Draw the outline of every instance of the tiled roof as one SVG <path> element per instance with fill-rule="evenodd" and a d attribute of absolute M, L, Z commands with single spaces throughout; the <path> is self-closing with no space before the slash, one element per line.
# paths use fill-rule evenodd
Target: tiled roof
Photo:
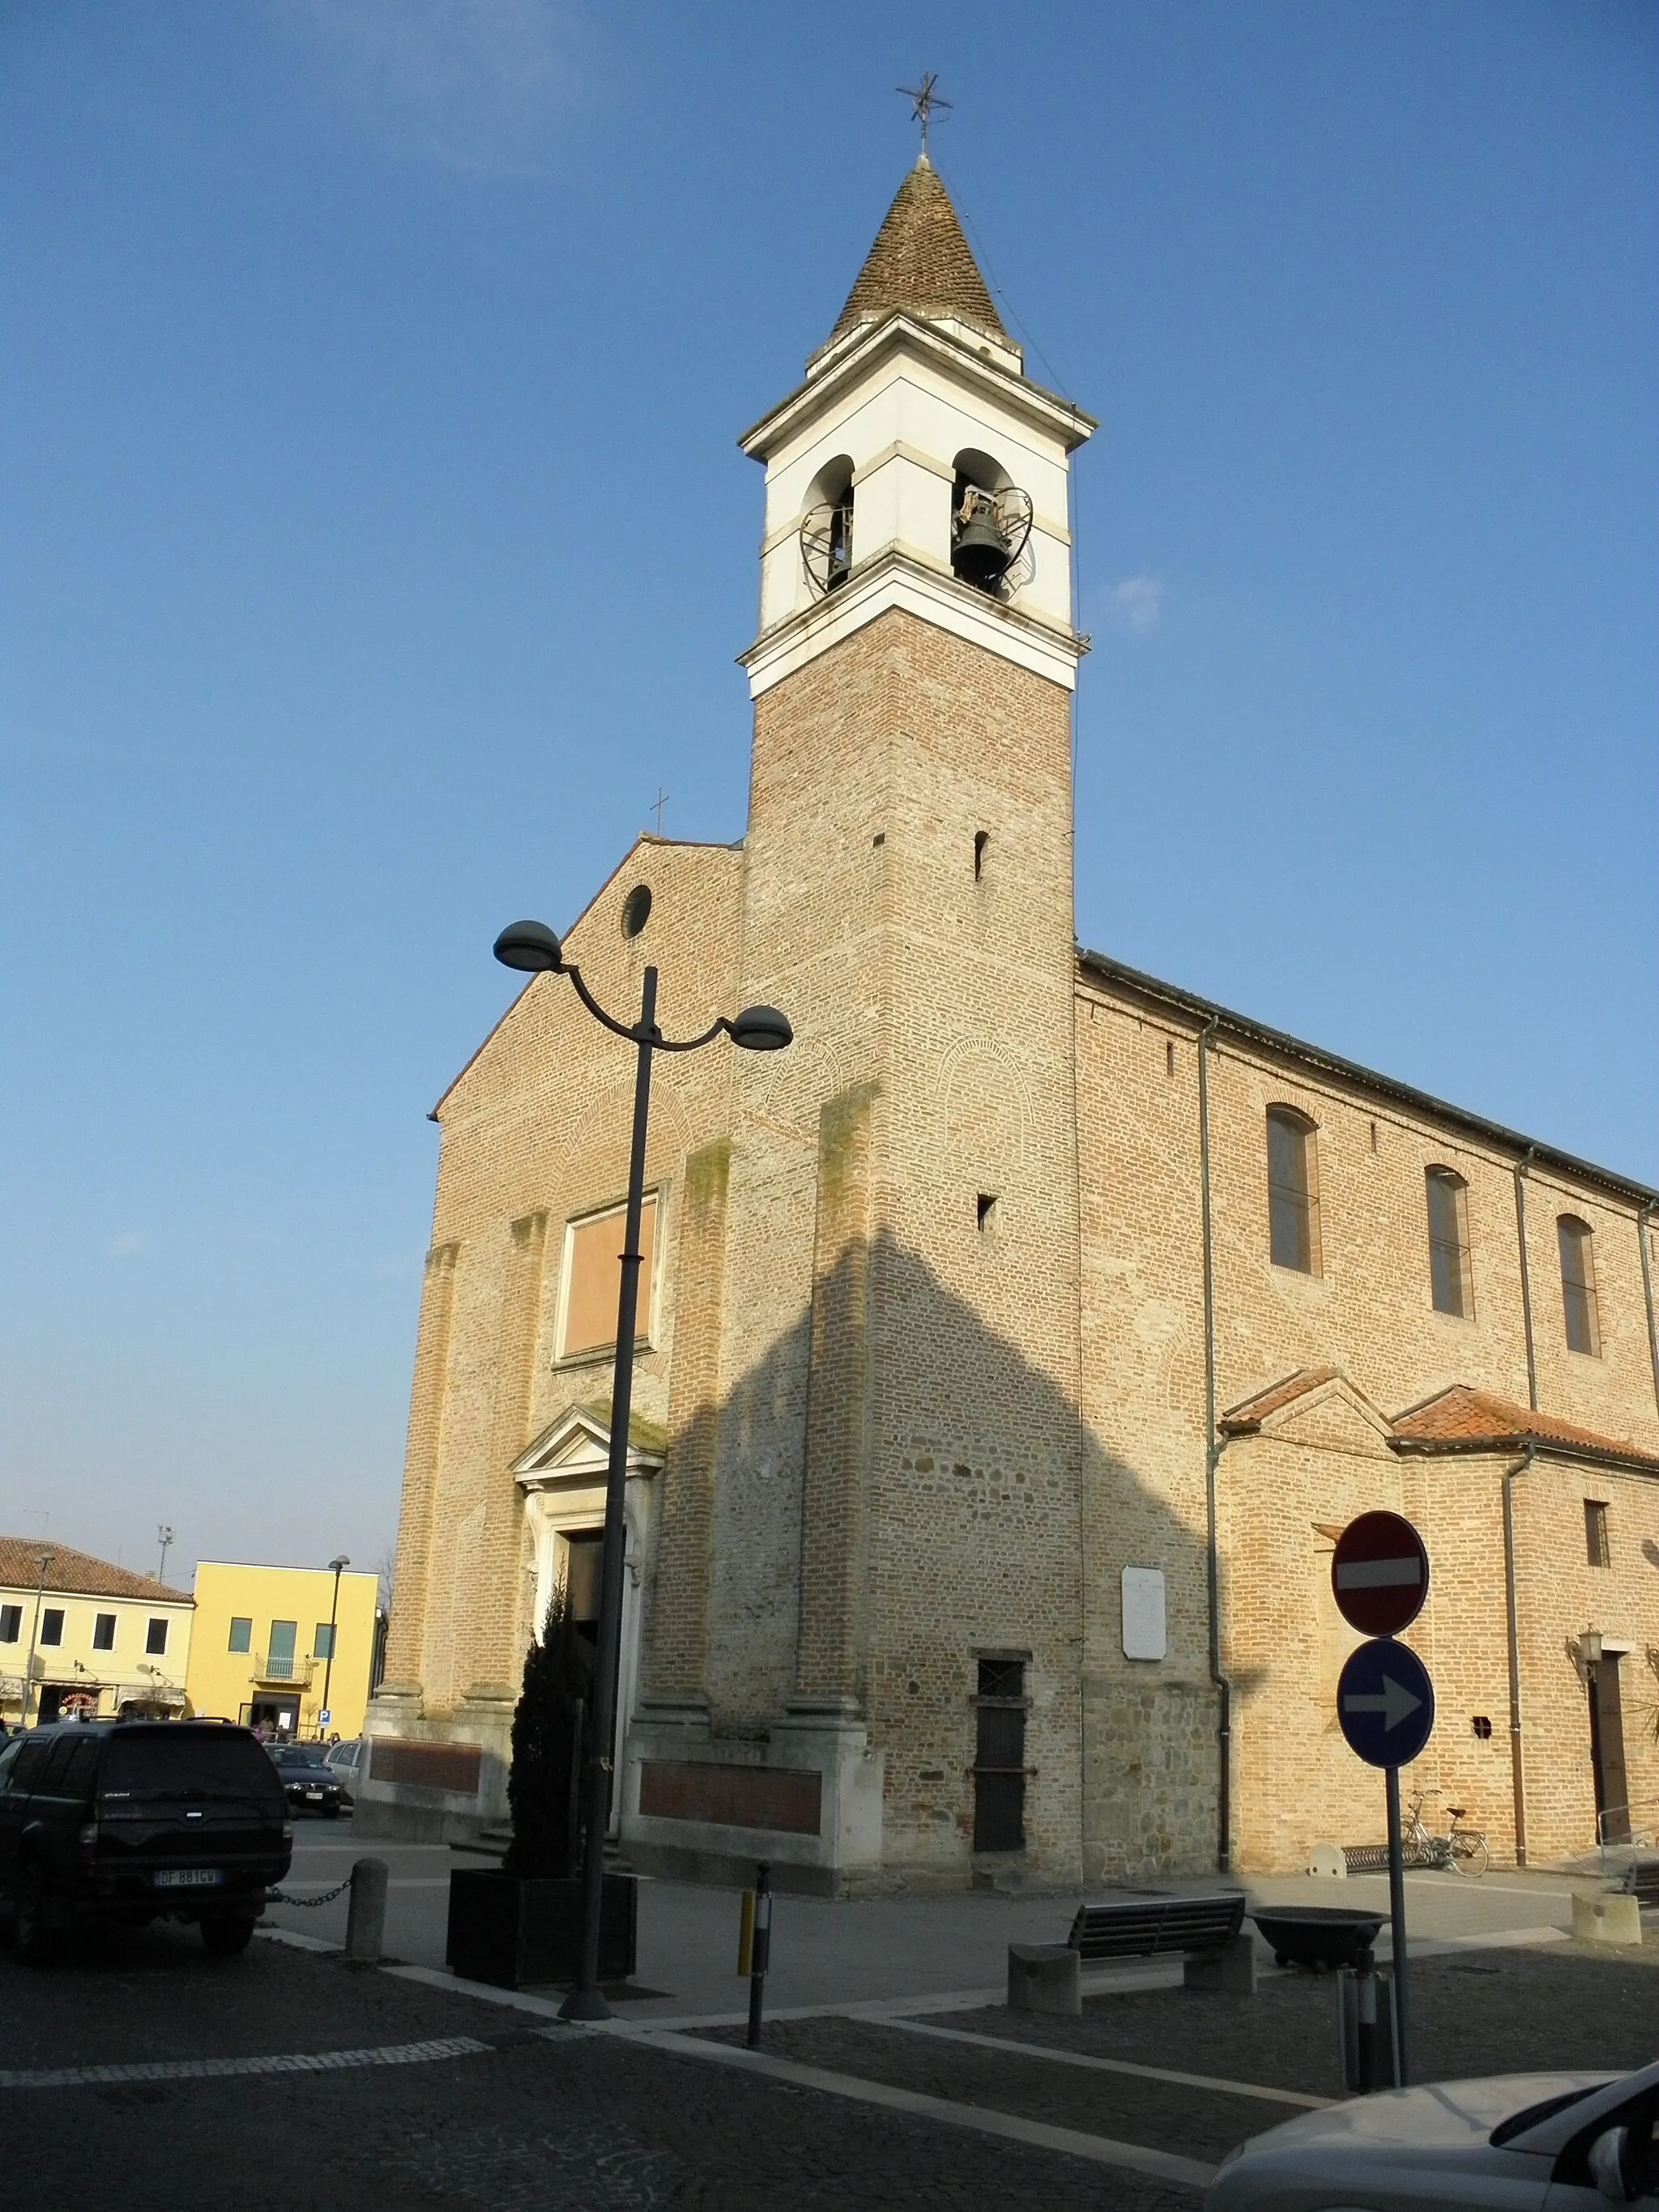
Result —
<path fill-rule="evenodd" d="M 1512 1449 L 1531 1442 L 1545 1446 L 1556 1445 L 1577 1453 L 1618 1456 L 1659 1468 L 1659 1455 L 1624 1441 L 1613 1439 L 1552 1414 L 1531 1410 L 1492 1395 L 1457 1384 L 1398 1417 L 1392 1425 L 1397 1438 L 1404 1443 L 1444 1449 Z"/>
<path fill-rule="evenodd" d="M 1245 1434 L 1255 1430 L 1267 1417 L 1299 1397 L 1334 1378 L 1339 1371 L 1334 1367 L 1327 1366 L 1299 1370 L 1224 1413 L 1218 1425 L 1228 1434 Z"/>
<path fill-rule="evenodd" d="M 157 1579 L 102 1560 L 50 1539 L 0 1538 L 0 1585 L 33 1589 L 40 1583 L 42 1553 L 54 1555 L 46 1571 L 45 1589 L 53 1595 L 82 1595 L 151 1600 L 178 1604 L 192 1604 L 190 1594 L 162 1584 Z"/>
<path fill-rule="evenodd" d="M 1389 1423 L 1395 1443 L 1401 1449 L 1442 1452 L 1518 1449 L 1529 1442 L 1579 1455 L 1617 1458 L 1659 1469 L 1659 1454 L 1621 1440 L 1613 1439 L 1552 1414 L 1535 1412 L 1488 1393 L 1456 1384 Z M 1337 1368 L 1324 1366 L 1297 1370 L 1226 1412 L 1217 1425 L 1225 1436 L 1253 1435 L 1270 1415 L 1340 1376 Z"/>
<path fill-rule="evenodd" d="M 902 310 L 921 317 L 957 318 L 1006 341 L 1006 334 L 942 181 L 924 155 L 908 174 L 896 194 L 832 332 L 837 337 L 860 321 Z"/>

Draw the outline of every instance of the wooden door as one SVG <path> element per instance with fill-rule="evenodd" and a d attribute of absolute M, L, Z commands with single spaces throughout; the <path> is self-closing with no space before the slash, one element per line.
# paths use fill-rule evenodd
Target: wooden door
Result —
<path fill-rule="evenodd" d="M 1632 1838 L 1623 1734 L 1618 1654 L 1605 1654 L 1591 1671 L 1589 1686 L 1592 1758 L 1600 1839 L 1608 1843 L 1628 1843 Z"/>

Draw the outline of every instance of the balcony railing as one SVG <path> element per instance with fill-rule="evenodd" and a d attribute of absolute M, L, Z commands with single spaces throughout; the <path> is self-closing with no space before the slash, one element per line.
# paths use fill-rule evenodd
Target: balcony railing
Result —
<path fill-rule="evenodd" d="M 256 1656 L 252 1670 L 252 1679 L 256 1685 L 309 1688 L 314 1662 L 309 1657 L 301 1657 L 290 1654 L 267 1653 Z"/>

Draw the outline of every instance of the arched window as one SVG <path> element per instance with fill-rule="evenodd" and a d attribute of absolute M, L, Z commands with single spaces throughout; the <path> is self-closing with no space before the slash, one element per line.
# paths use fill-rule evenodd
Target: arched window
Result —
<path fill-rule="evenodd" d="M 1315 1124 L 1293 1109 L 1275 1105 L 1267 1114 L 1267 1160 L 1271 1260 L 1276 1265 L 1312 1275 L 1321 1271 Z"/>
<path fill-rule="evenodd" d="M 1571 1350 L 1591 1356 L 1600 1355 L 1599 1325 L 1593 1251 L 1593 1231 L 1588 1224 L 1574 1216 L 1559 1216 L 1558 1224 L 1566 1343 Z"/>
<path fill-rule="evenodd" d="M 1438 1165 L 1428 1168 L 1425 1174 L 1432 1304 L 1437 1311 L 1472 1319 L 1473 1305 L 1465 1180 L 1452 1170 Z"/>
<path fill-rule="evenodd" d="M 853 483 L 854 463 L 844 454 L 830 461 L 819 471 L 807 493 L 801 531 L 802 556 L 809 580 L 817 591 L 827 593 L 840 588 L 846 581 L 852 565 L 854 494 Z"/>

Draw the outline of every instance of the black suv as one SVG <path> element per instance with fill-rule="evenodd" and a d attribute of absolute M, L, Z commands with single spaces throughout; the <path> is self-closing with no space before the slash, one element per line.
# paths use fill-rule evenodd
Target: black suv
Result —
<path fill-rule="evenodd" d="M 0 1892 L 12 1903 L 17 1953 L 31 1964 L 48 1958 L 59 1936 L 77 1922 L 137 1928 L 161 1916 L 198 1923 L 210 1951 L 229 1954 L 246 1949 L 269 1888 L 287 1873 L 293 1850 L 283 1790 L 269 1759 L 250 1730 L 212 1723 L 71 1723 L 35 1729 L 0 1748 Z"/>

